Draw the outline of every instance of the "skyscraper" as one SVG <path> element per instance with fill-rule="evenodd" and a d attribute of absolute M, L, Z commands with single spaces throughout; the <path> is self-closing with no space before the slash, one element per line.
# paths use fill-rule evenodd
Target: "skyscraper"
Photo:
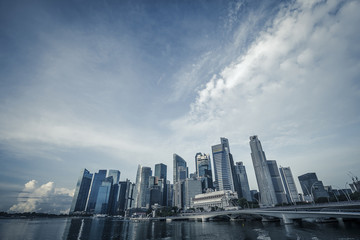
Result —
<path fill-rule="evenodd" d="M 248 201 L 252 201 L 252 199 L 250 191 L 249 184 L 248 180 L 245 165 L 244 167 L 243 162 L 236 162 L 235 166 L 235 170 L 236 176 L 240 185 L 241 192 L 242 193 L 238 192 L 239 198 L 241 197 L 246 199 Z"/>
<path fill-rule="evenodd" d="M 111 203 L 112 193 L 113 177 L 111 176 L 106 178 L 101 182 L 101 186 L 99 187 L 99 191 L 98 191 L 96 203 L 94 212 L 98 214 L 111 214 Z"/>
<path fill-rule="evenodd" d="M 197 166 L 196 173 L 197 177 L 201 179 L 203 187 L 203 192 L 205 189 L 212 188 L 213 188 L 213 181 L 212 176 L 211 163 L 210 156 L 207 154 L 197 153 L 195 157 L 196 159 L 196 168 Z"/>
<path fill-rule="evenodd" d="M 259 196 L 260 200 L 259 202 L 261 207 L 270 206 L 275 206 L 278 202 L 277 200 L 273 183 L 264 151 L 263 150 L 260 142 L 257 136 L 251 136 L 250 141 L 251 155 L 256 176 L 258 186 L 259 190 Z"/>
<path fill-rule="evenodd" d="M 92 174 L 86 169 L 83 169 L 80 174 L 76 187 L 71 206 L 70 210 L 70 214 L 71 213 L 79 211 L 85 211 L 86 206 L 86 202 L 88 197 L 90 187 L 92 178 Z"/>
<path fill-rule="evenodd" d="M 280 171 L 280 175 L 282 179 L 282 181 L 284 185 L 286 195 L 289 203 L 293 203 L 300 202 L 300 200 L 298 192 L 296 186 L 290 167 L 281 167 L 281 165 L 279 169 Z"/>
<path fill-rule="evenodd" d="M 164 179 L 166 182 L 167 178 L 167 166 L 165 164 L 161 163 L 155 165 L 155 176 L 159 178 L 160 179 Z"/>
<path fill-rule="evenodd" d="M 221 138 L 221 144 L 216 145 L 212 146 L 212 150 L 214 166 L 215 180 L 217 183 L 217 190 L 221 191 L 222 190 L 230 190 L 235 192 L 236 186 L 234 175 L 234 165 L 232 157 L 230 150 L 228 139 L 224 138 Z"/>
<path fill-rule="evenodd" d="M 150 201 L 149 181 L 149 177 L 152 175 L 152 171 L 150 167 L 146 167 L 139 165 L 138 164 L 138 168 L 136 180 L 136 188 L 135 207 L 138 208 L 142 208 L 149 207 Z"/>
<path fill-rule="evenodd" d="M 187 178 L 188 178 L 188 170 L 186 161 L 178 155 L 174 153 L 173 156 L 173 182 L 175 183 L 179 181 L 184 180 Z"/>
<path fill-rule="evenodd" d="M 270 173 L 274 188 L 278 204 L 284 203 L 288 203 L 284 189 L 281 179 L 278 167 L 277 168 L 277 164 L 275 160 L 267 160 L 267 162 Z"/>
<path fill-rule="evenodd" d="M 120 190 L 119 182 L 120 178 L 120 171 L 118 170 L 109 170 L 107 176 L 107 177 L 111 177 L 113 178 L 113 182 L 111 192 L 111 197 L 109 200 L 109 211 L 108 209 L 109 214 L 113 215 L 117 215 L 118 213 L 119 194 Z"/>
<path fill-rule="evenodd" d="M 161 163 L 155 165 L 155 177 L 159 178 L 158 179 L 158 185 L 160 186 L 161 198 L 161 205 L 166 206 L 167 206 L 167 189 L 166 185 L 167 181 L 167 167 L 165 164 Z"/>
<path fill-rule="evenodd" d="M 183 201 L 182 201 L 184 210 L 185 209 L 189 209 L 191 206 L 191 200 L 196 196 L 194 195 L 201 194 L 202 192 L 202 185 L 201 180 L 200 180 L 188 178 L 182 183 L 183 185 Z"/>
<path fill-rule="evenodd" d="M 102 182 L 106 177 L 107 170 L 99 170 L 97 174 L 96 172 L 93 176 L 90 188 L 90 190 L 86 205 L 86 211 L 89 212 L 93 212 L 95 209 L 96 202 L 99 190 L 99 186 L 100 187 Z"/>
<path fill-rule="evenodd" d="M 312 196 L 312 197 L 315 202 L 318 198 L 323 197 L 328 198 L 329 196 L 327 192 L 324 188 L 322 181 L 319 181 L 316 175 L 316 173 L 307 173 L 298 177 L 303 193 L 308 196 Z"/>

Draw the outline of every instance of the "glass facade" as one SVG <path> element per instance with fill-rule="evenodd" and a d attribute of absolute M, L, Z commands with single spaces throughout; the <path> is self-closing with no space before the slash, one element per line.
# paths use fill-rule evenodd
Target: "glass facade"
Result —
<path fill-rule="evenodd" d="M 88 197 L 90 187 L 92 178 L 92 174 L 86 169 L 83 169 L 78 179 L 75 191 L 70 210 L 70 214 L 71 213 L 79 211 L 85 211 L 86 206 L 86 202 Z"/>
<path fill-rule="evenodd" d="M 96 202 L 99 190 L 100 187 L 102 182 L 106 177 L 107 170 L 99 170 L 97 174 L 96 172 L 93 176 L 91 184 L 90 189 L 89 195 L 87 200 L 86 209 L 87 212 L 93 212 L 95 209 Z"/>
<path fill-rule="evenodd" d="M 214 166 L 215 180 L 217 183 L 217 190 L 219 191 L 226 190 L 230 190 L 234 192 L 236 191 L 235 188 L 235 180 L 233 175 L 234 173 L 234 169 L 232 157 L 230 153 L 229 143 L 227 139 L 225 138 L 221 138 L 221 144 L 216 145 L 212 146 L 212 150 Z"/>
<path fill-rule="evenodd" d="M 239 198 L 241 197 L 246 199 L 248 201 L 252 201 L 249 184 L 248 180 L 245 165 L 244 167 L 243 162 L 237 162 L 235 165 L 235 170 L 236 176 L 240 185 L 241 193 L 238 192 Z"/>
<path fill-rule="evenodd" d="M 284 185 L 286 195 L 289 203 L 293 203 L 300 202 L 300 200 L 298 192 L 296 186 L 290 167 L 281 167 L 280 165 L 279 172 L 280 170 L 280 175 L 282 179 L 282 181 Z"/>
<path fill-rule="evenodd" d="M 259 202 L 261 207 L 271 206 L 275 206 L 278 202 L 276 196 L 274 187 L 269 168 L 267 162 L 265 154 L 263 150 L 260 142 L 257 136 L 251 136 L 250 141 L 251 155 L 254 168 L 257 182 L 259 190 Z"/>

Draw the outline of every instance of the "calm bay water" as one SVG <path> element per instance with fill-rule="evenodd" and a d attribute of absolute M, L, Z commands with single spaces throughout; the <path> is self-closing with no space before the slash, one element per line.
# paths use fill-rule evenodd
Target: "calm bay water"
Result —
<path fill-rule="evenodd" d="M 58 219 L 0 219 L 0 239 L 4 240 L 31 239 L 140 239 L 206 239 L 210 240 L 214 239 L 218 240 L 223 239 L 317 239 L 360 239 L 360 222 L 330 223 L 306 223 L 290 225 L 282 225 L 277 222 L 266 223 L 258 222 L 191 222 L 185 221 L 163 222 L 129 222 L 108 218 L 60 218 Z"/>

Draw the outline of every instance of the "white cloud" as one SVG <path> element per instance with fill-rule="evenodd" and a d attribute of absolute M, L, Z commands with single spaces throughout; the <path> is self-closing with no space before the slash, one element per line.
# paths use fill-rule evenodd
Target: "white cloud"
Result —
<path fill-rule="evenodd" d="M 200 90 L 189 114 L 172 122 L 172 126 L 180 142 L 193 136 L 199 136 L 192 141 L 203 141 L 215 143 L 220 136 L 226 136 L 236 144 L 246 142 L 247 136 L 257 133 L 261 139 L 268 139 L 270 151 L 276 156 L 284 156 L 283 153 L 290 154 L 286 148 L 298 146 L 299 152 L 295 153 L 302 156 L 303 163 L 310 163 L 319 156 L 318 163 L 311 168 L 315 171 L 321 169 L 321 165 L 330 159 L 313 154 L 320 141 L 329 142 L 326 147 L 322 146 L 321 149 L 338 148 L 328 141 L 343 139 L 342 131 L 352 127 L 351 124 L 359 124 L 360 118 L 358 107 L 360 96 L 358 79 L 360 75 L 359 60 L 360 53 L 358 45 L 360 34 L 353 28 L 360 24 L 359 10 L 360 4 L 356 1 L 349 1 L 339 5 L 337 1 L 316 2 L 299 1 L 282 9 L 267 30 L 262 32 L 250 47 L 248 51 L 226 67 Z M 310 171 L 309 165 L 292 162 L 291 155 L 287 155 L 288 164 L 305 171 Z M 338 151 L 346 155 L 357 151 L 353 144 L 345 148 L 339 146 Z M 305 144 L 310 150 L 305 154 L 301 152 Z M 240 158 L 250 158 L 247 151 L 245 155 L 240 153 Z"/>
<path fill-rule="evenodd" d="M 18 203 L 10 207 L 9 211 L 14 212 L 38 212 L 53 213 L 57 214 L 62 213 L 66 213 L 70 208 L 70 206 L 74 192 L 74 190 L 63 188 L 56 188 L 54 182 L 49 182 L 45 184 L 38 186 L 38 182 L 35 180 L 31 180 L 25 184 L 23 191 L 19 194 L 18 199 Z"/>

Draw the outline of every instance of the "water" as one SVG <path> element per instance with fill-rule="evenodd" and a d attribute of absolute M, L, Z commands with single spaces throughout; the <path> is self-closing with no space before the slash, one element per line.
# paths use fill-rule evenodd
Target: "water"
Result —
<path fill-rule="evenodd" d="M 210 240 L 231 239 L 257 239 L 261 240 L 282 239 L 360 239 L 360 222 L 330 223 L 306 223 L 290 225 L 282 225 L 277 222 L 266 223 L 258 222 L 194 222 L 184 221 L 162 222 L 129 222 L 108 218 L 67 218 L 45 219 L 39 218 L 37 219 L 0 219 L 0 239 L 5 240 L 9 239 L 13 240 L 38 239 L 133 239 L 202 239 Z"/>

